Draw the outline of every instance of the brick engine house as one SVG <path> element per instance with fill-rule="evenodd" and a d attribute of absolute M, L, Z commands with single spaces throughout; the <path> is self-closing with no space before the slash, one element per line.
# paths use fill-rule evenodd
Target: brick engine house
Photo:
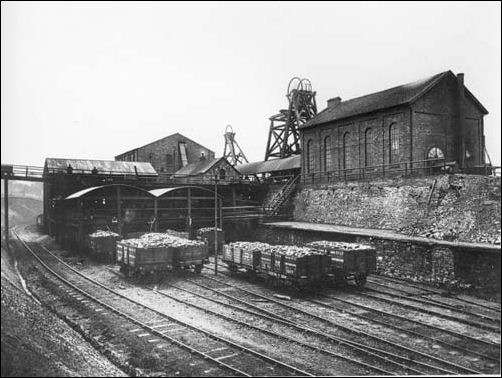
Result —
<path fill-rule="evenodd" d="M 486 169 L 483 116 L 489 112 L 464 85 L 464 74 L 455 75 L 449 70 L 425 79 L 364 96 L 344 101 L 338 97 L 328 100 L 328 106 L 300 129 L 303 148 L 302 171 L 304 183 L 325 182 L 342 179 L 368 179 L 391 175 L 408 175 L 458 170 L 473 173 Z"/>

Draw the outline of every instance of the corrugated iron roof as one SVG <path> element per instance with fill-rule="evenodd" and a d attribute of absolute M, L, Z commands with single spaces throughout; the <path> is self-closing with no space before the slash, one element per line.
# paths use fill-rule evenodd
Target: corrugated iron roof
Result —
<path fill-rule="evenodd" d="M 159 176 L 150 163 L 146 162 L 130 162 L 107 160 L 70 159 L 58 158 L 46 158 L 45 162 L 45 166 L 50 174 L 58 172 L 66 173 L 68 165 L 71 165 L 74 174 L 91 174 L 95 166 L 98 171 L 98 174 L 117 175 L 122 175 L 126 174 L 142 176 Z"/>
<path fill-rule="evenodd" d="M 446 76 L 451 75 L 456 79 L 456 76 L 450 71 L 446 71 L 427 78 L 410 83 L 360 97 L 355 98 L 340 102 L 338 105 L 324 109 L 312 119 L 300 127 L 305 128 L 324 123 L 338 120 L 361 114 L 367 113 L 413 102 L 427 92 Z M 465 87 L 465 92 L 467 96 L 471 97 L 486 114 L 488 113 L 478 100 Z"/>
<path fill-rule="evenodd" d="M 287 158 L 256 162 L 242 164 L 235 167 L 241 174 L 246 176 L 255 174 L 287 170 L 296 169 L 300 169 L 301 163 L 301 155 L 296 155 Z"/>

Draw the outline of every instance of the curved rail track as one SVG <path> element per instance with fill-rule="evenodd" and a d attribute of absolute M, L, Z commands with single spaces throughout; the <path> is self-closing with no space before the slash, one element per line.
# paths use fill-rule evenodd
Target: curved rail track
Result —
<path fill-rule="evenodd" d="M 64 262 L 44 247 L 34 244 L 40 247 L 38 254 L 13 229 L 14 235 L 26 249 L 40 264 L 43 268 L 59 281 L 79 295 L 120 317 L 135 326 L 137 332 L 143 331 L 189 352 L 199 358 L 235 375 L 244 376 L 264 375 L 291 376 L 314 376 L 312 374 L 277 360 L 271 357 L 182 321 L 129 298 L 82 274 Z M 67 272 L 56 272 L 55 268 L 61 270 L 62 266 Z M 211 345 L 210 350 L 202 350 Z"/>

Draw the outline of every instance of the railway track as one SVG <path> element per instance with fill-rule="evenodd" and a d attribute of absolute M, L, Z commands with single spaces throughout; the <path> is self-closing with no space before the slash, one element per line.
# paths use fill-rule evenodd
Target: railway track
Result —
<path fill-rule="evenodd" d="M 433 324 L 427 323 L 404 316 L 395 314 L 394 312 L 386 311 L 369 306 L 359 304 L 357 301 L 344 299 L 334 295 L 320 294 L 321 297 L 347 305 L 349 305 L 371 312 L 380 316 L 383 316 L 404 322 L 413 326 L 409 327 L 414 329 L 418 326 L 425 331 L 420 332 L 424 338 L 431 339 L 428 333 L 431 333 L 431 330 L 438 331 L 446 334 L 457 339 L 455 342 L 449 343 L 453 346 L 457 345 L 461 347 L 465 345 L 465 340 L 476 345 L 481 345 L 487 348 L 494 348 L 498 351 L 500 347 L 500 343 L 496 343 L 467 335 L 443 327 L 439 327 Z M 481 325 L 480 329 L 486 329 L 493 332 L 500 333 L 500 322 L 494 319 L 493 323 L 498 325 L 498 327 L 494 325 L 487 327 Z M 400 306 L 401 302 L 386 300 L 387 303 Z M 404 304 L 403 307 L 414 310 L 419 311 L 420 309 Z M 495 358 L 481 352 L 480 355 L 489 358 Z M 386 321 L 387 324 L 396 329 L 392 324 L 392 322 Z M 473 322 L 469 325 L 478 326 L 478 322 Z M 361 289 L 352 291 L 355 293 L 361 293 Z M 425 310 L 423 312 L 432 315 L 432 312 Z M 457 321 L 456 317 L 449 320 Z M 440 340 L 437 340 L 445 345 L 445 342 Z M 497 353 L 497 360 L 501 359 Z M 228 275 L 228 273 L 223 273 Z"/>
<path fill-rule="evenodd" d="M 26 249 L 51 276 L 68 289 L 69 295 L 73 296 L 83 303 L 92 304 L 102 309 L 99 313 L 109 311 L 134 327 L 129 331 L 143 337 L 153 337 L 152 343 L 156 340 L 166 342 L 190 353 L 194 358 L 210 364 L 218 368 L 220 372 L 228 372 L 232 375 L 245 376 L 265 375 L 282 376 L 314 376 L 312 374 L 277 360 L 254 350 L 165 314 L 129 298 L 82 274 L 67 264 L 45 248 L 35 243 L 30 246 L 13 230 L 14 235 Z"/>
<path fill-rule="evenodd" d="M 459 297 L 458 295 L 452 297 L 449 293 L 442 289 L 428 288 L 415 284 L 398 280 L 393 278 L 381 276 L 377 276 L 378 278 L 374 276 L 368 281 L 372 283 L 377 283 L 383 286 L 387 286 L 381 282 L 387 282 L 392 284 L 405 285 L 408 287 L 416 289 L 421 291 L 421 293 L 411 295 L 438 295 L 442 297 L 449 298 L 453 298 L 455 301 L 465 303 L 465 304 L 479 307 L 498 312 L 502 311 L 500 305 L 492 304 L 489 305 L 485 304 Z M 406 294 L 410 295 L 409 291 L 398 289 Z"/>
<path fill-rule="evenodd" d="M 301 341 L 297 338 L 293 338 L 288 336 L 283 333 L 279 333 L 272 330 L 256 326 L 249 321 L 238 320 L 234 315 L 233 317 L 224 315 L 221 311 L 216 311 L 194 303 L 186 299 L 183 299 L 181 295 L 173 295 L 161 290 L 155 290 L 157 294 L 207 313 L 216 316 L 225 320 L 256 331 L 270 335 L 274 337 L 300 346 L 318 353 L 323 354 L 332 358 L 345 361 L 367 369 L 378 374 L 392 375 L 394 374 L 376 366 L 342 354 L 333 352 L 329 350 L 310 344 Z M 269 320 L 273 322 L 278 322 L 290 327 L 289 322 L 283 322 L 277 319 L 249 309 L 244 307 L 233 305 L 187 289 L 181 287 L 177 285 L 170 284 L 169 286 L 180 292 L 185 293 L 199 300 L 199 298 L 223 306 L 224 308 L 239 311 L 260 318 Z M 406 370 L 410 369 L 405 366 L 399 366 Z"/>
<path fill-rule="evenodd" d="M 384 294 L 389 296 L 414 302 L 429 305 L 459 313 L 480 318 L 499 325 L 501 320 L 500 317 L 496 318 L 497 312 L 499 316 L 501 311 L 490 309 L 489 311 L 485 308 L 483 313 L 478 307 L 477 311 L 472 311 L 465 309 L 465 306 L 450 304 L 431 298 L 427 298 L 417 297 L 423 294 L 411 294 L 404 290 L 393 288 L 378 282 L 368 281 L 367 285 L 363 288 L 372 292 Z M 387 289 L 387 291 L 373 288 L 368 285 L 375 285 Z"/>
<path fill-rule="evenodd" d="M 374 316 L 366 316 L 362 315 L 360 310 L 355 310 L 349 311 L 338 306 L 334 306 L 326 301 L 306 300 L 306 301 L 331 309 L 358 317 L 368 322 L 376 323 L 395 330 L 401 332 L 401 336 L 414 335 L 421 344 L 425 340 L 433 344 L 429 344 L 432 349 L 442 349 L 450 355 L 454 356 L 461 352 L 470 360 L 469 366 L 475 365 L 482 371 L 482 366 L 486 363 L 488 370 L 492 369 L 496 367 L 496 363 L 500 363 L 500 358 L 498 345 L 489 343 L 485 344 L 481 341 L 477 339 L 467 339 L 475 342 L 483 347 L 491 347 L 491 353 L 485 353 L 486 349 L 479 352 L 465 347 L 465 340 L 464 335 L 453 333 L 456 336 L 462 336 L 454 342 L 447 340 L 443 340 L 437 337 L 431 331 L 427 324 L 418 324 L 422 327 L 421 332 L 416 331 L 416 325 L 408 329 L 395 325 L 396 319 L 401 320 L 408 321 L 407 318 L 397 318 L 381 320 L 373 318 Z M 453 368 L 459 368 L 459 364 L 451 363 L 440 358 L 434 358 L 435 362 Z M 269 296 L 261 296 L 265 299 L 279 304 L 284 307 L 292 307 L 274 299 Z M 361 309 L 368 310 L 374 310 L 366 306 L 353 304 L 345 300 L 344 304 L 353 305 Z M 241 290 L 250 291 L 239 286 L 229 284 L 225 281 L 224 285 L 233 286 Z M 311 314 L 293 307 L 293 311 L 299 311 L 308 316 L 313 316 Z M 419 352 L 405 346 L 404 350 L 409 353 L 412 352 Z M 463 366 L 467 370 L 471 370 L 470 374 L 477 371 L 472 368 Z M 327 322 L 332 322 L 327 319 L 317 317 L 317 319 Z M 431 357 L 430 355 L 422 353 L 422 357 Z M 252 295 L 262 295 L 258 293 L 252 293 Z M 274 310 L 274 315 L 278 312 Z M 368 335 L 370 338 L 375 336 Z M 326 298 L 332 298 L 327 295 Z M 425 330 L 423 326 L 427 326 Z"/>
<path fill-rule="evenodd" d="M 500 319 L 481 314 L 477 314 L 467 311 L 453 308 L 452 306 L 443 305 L 439 305 L 430 301 L 404 296 L 376 290 L 371 288 L 355 289 L 349 289 L 351 294 L 362 296 L 376 300 L 385 302 L 392 305 L 397 304 L 405 308 L 445 319 L 454 321 L 486 330 L 496 332 L 500 331 Z M 450 313 L 439 312 L 434 307 L 442 308 Z M 471 319 L 473 318 L 478 318 L 485 320 L 482 322 Z M 465 315 L 464 318 L 453 313 L 458 312 L 461 314 Z M 421 306 L 408 303 L 411 302 L 415 302 L 421 304 Z M 391 299 L 396 297 L 398 300 Z"/>

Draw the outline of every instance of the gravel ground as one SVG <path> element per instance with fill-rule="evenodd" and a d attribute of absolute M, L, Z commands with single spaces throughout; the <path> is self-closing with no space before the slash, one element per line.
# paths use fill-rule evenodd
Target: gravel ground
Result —
<path fill-rule="evenodd" d="M 1 376 L 125 376 L 125 374 L 99 353 L 91 346 L 76 332 L 56 316 L 38 303 L 23 290 L 16 270 L 6 251 L 2 248 L 1 263 L 2 284 L 1 297 Z"/>

